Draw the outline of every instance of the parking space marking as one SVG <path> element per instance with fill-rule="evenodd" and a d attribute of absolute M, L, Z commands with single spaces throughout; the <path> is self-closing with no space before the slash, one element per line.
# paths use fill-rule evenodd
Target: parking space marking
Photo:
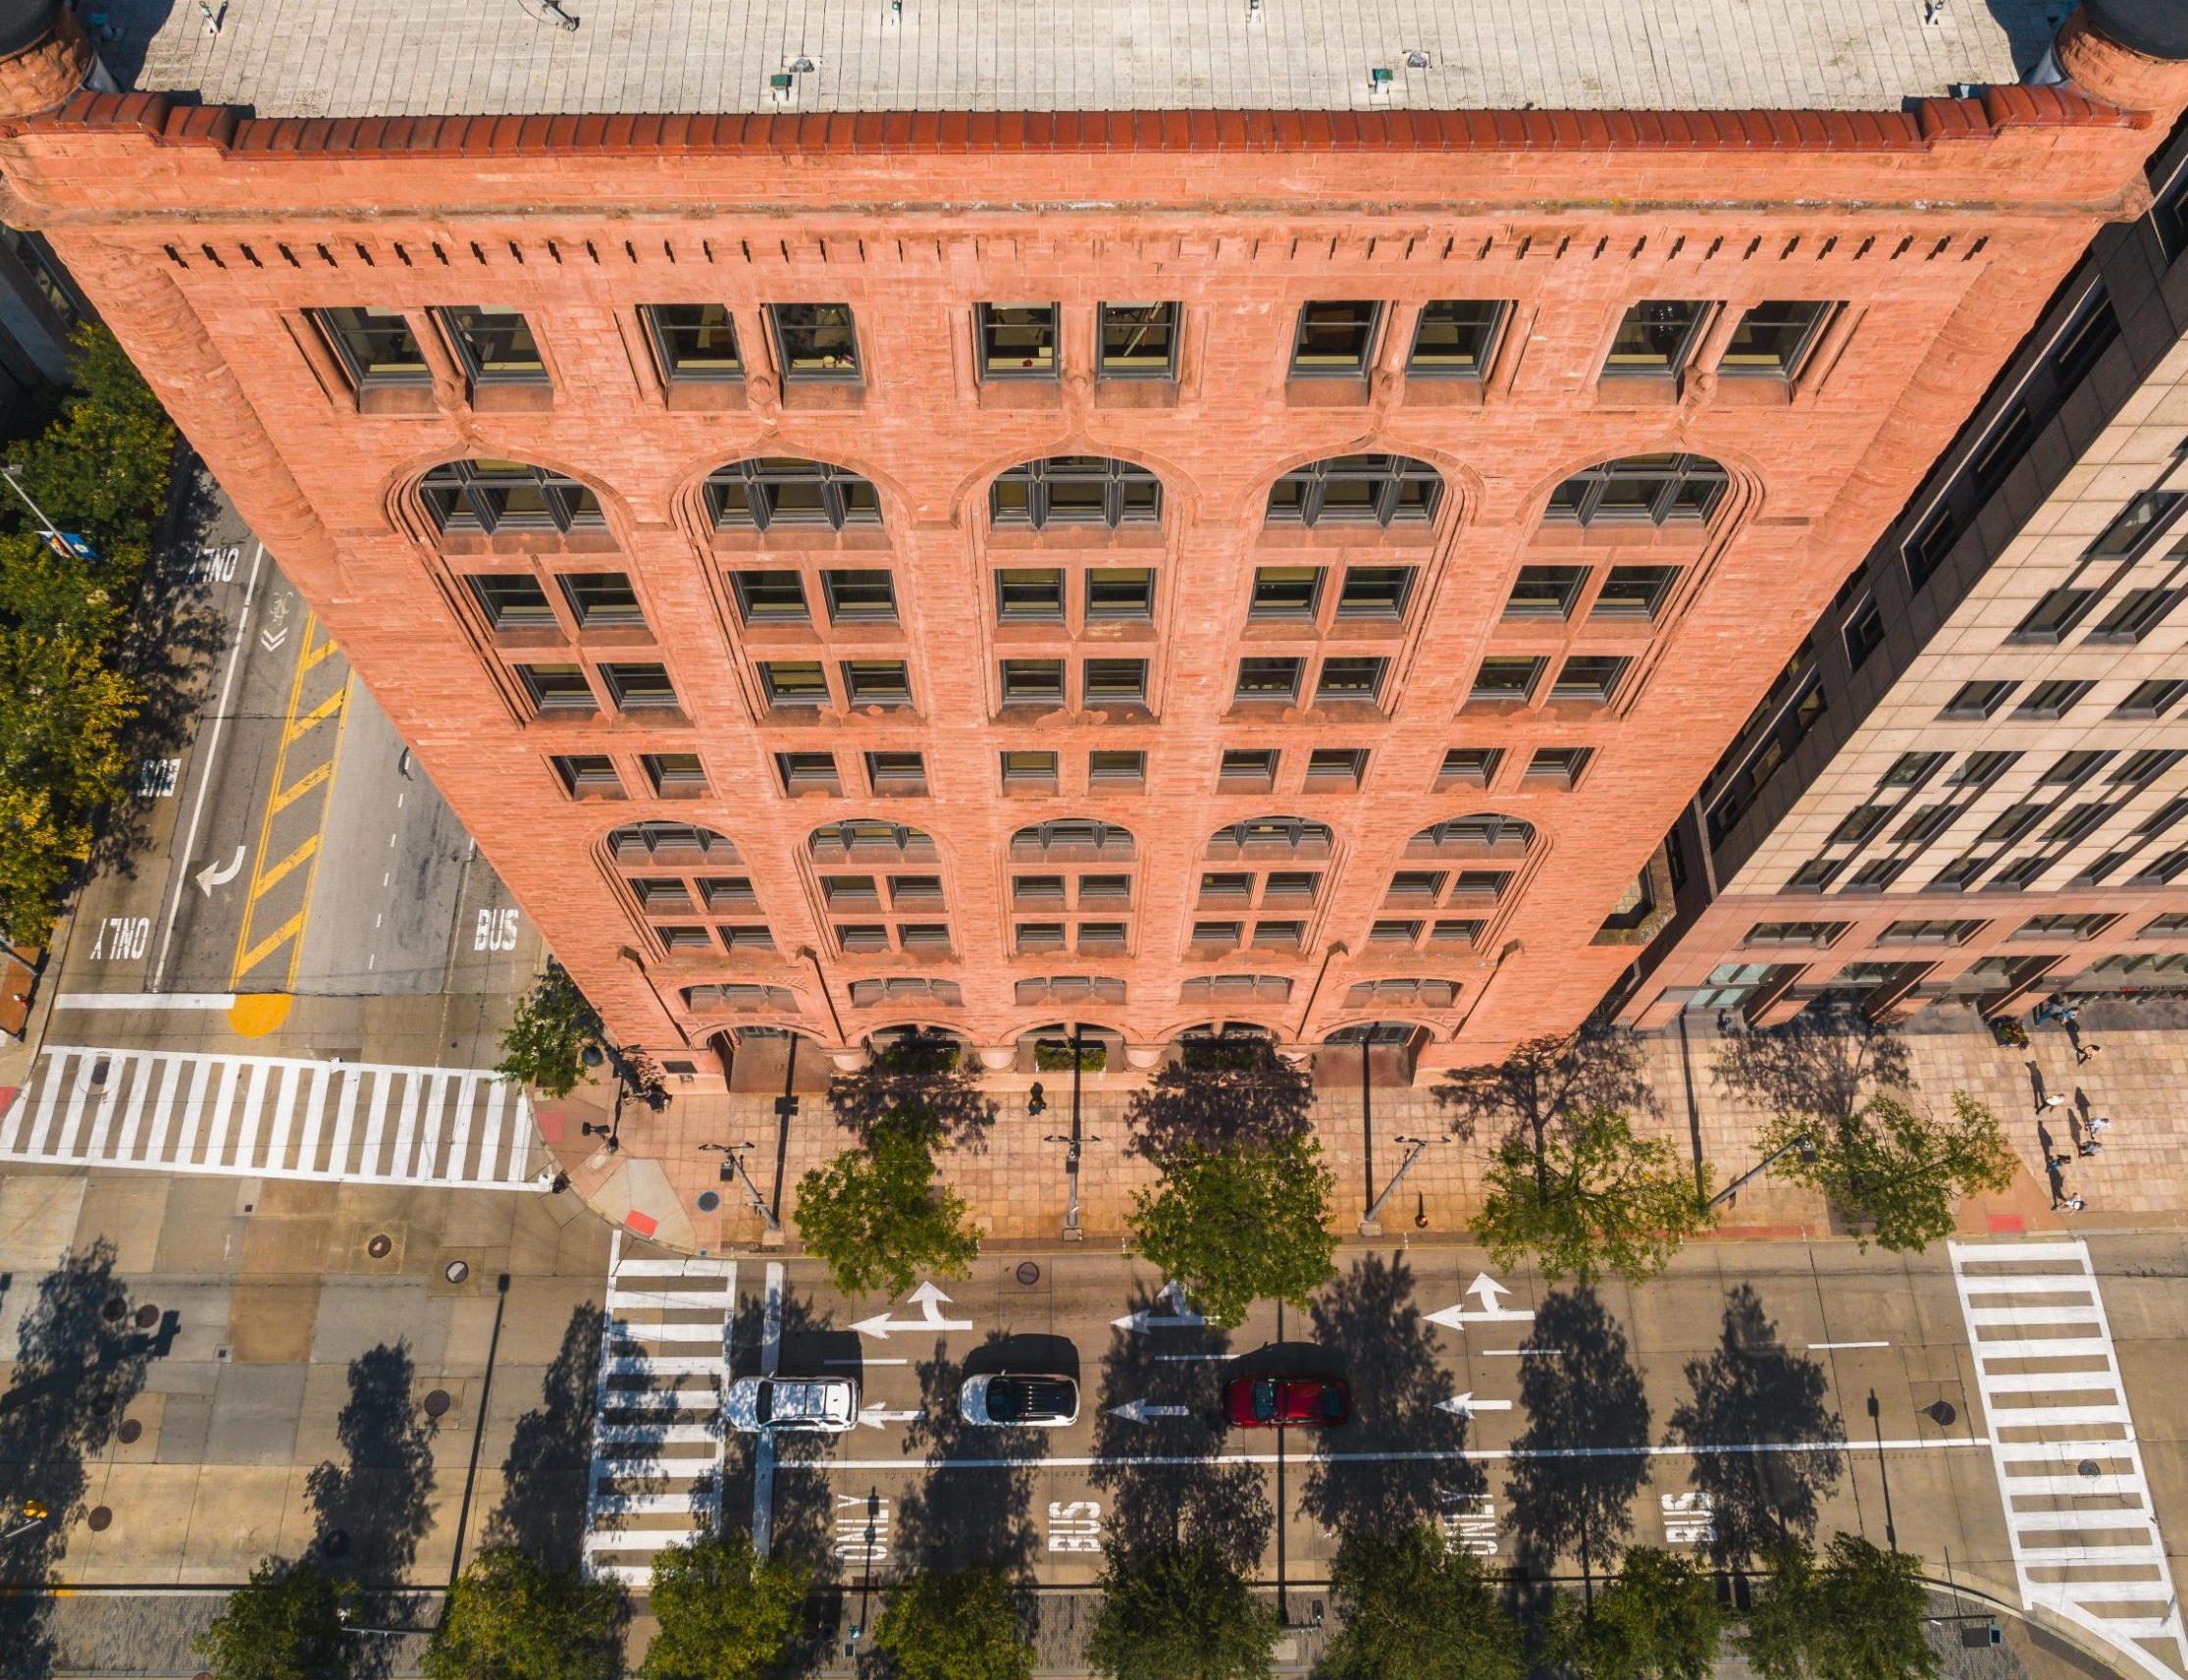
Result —
<path fill-rule="evenodd" d="M 1705 1455 L 1907 1452 L 1915 1453 L 1990 1447 L 1989 1438 L 1900 1439 L 1746 1444 L 1616 1445 L 1558 1448 L 1475 1448 L 1455 1450 L 1324 1451 L 1303 1460 L 1299 1453 L 1283 1454 L 1283 1463 L 1496 1462 L 1543 1459 L 1633 1457 L 1650 1458 Z M 945 1458 L 934 1461 L 896 1459 L 810 1459 L 783 1465 L 825 1472 L 890 1470 L 922 1473 L 933 1470 L 1040 1468 L 1078 1469 L 1099 1467 L 1275 1466 L 1279 1460 L 1275 1452 L 1258 1453 L 1083 1456 L 1003 1456 L 984 1458 Z"/>

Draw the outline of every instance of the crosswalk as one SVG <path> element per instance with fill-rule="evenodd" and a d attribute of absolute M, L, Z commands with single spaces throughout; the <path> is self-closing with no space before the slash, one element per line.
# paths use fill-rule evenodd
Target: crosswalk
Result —
<path fill-rule="evenodd" d="M 652 1555 L 711 1528 L 719 1518 L 725 1441 L 723 1411 L 737 1296 L 735 1263 L 724 1260 L 627 1256 L 618 1231 L 612 1247 L 602 1340 L 584 1549 L 588 1573 L 636 1587 L 649 1581 Z"/>
<path fill-rule="evenodd" d="M 2020 1592 L 2026 1606 L 2049 1610 L 2111 1647 L 2156 1680 L 2179 1680 L 2188 1669 L 2188 1645 L 2100 1288 L 2084 1242 L 2056 1240 L 1951 1244 L 1952 1265 L 1968 1334 Z"/>
<path fill-rule="evenodd" d="M 0 1116 L 0 1160 L 166 1172 L 381 1183 L 545 1189 L 547 1157 L 522 1089 L 486 1071 L 326 1062 L 263 1056 L 52 1046 L 41 1051 L 33 1080 Z"/>

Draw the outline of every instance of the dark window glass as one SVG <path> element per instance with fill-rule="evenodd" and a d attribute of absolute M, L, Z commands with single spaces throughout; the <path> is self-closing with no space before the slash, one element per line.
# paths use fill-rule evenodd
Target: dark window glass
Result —
<path fill-rule="evenodd" d="M 977 306 L 979 368 L 982 379 L 1056 379 L 1058 371 L 1058 306 L 1052 303 L 982 304 Z"/>
<path fill-rule="evenodd" d="M 2115 714 L 2128 717 L 2157 717 L 2171 708 L 2188 689 L 2188 680 L 2174 679 L 2152 679 L 2138 683 L 2115 709 Z"/>
<path fill-rule="evenodd" d="M 778 771 L 786 792 L 812 790 L 841 792 L 835 758 L 829 752 L 782 752 L 775 755 Z"/>
<path fill-rule="evenodd" d="M 1525 702 L 1531 699 L 1546 662 L 1539 656 L 1494 656 L 1484 659 L 1472 686 L 1470 700 L 1476 702 Z"/>
<path fill-rule="evenodd" d="M 1404 566 L 1351 566 L 1344 571 L 1335 616 L 1341 619 L 1395 619 L 1402 616 L 1415 574 L 1415 568 Z"/>
<path fill-rule="evenodd" d="M 869 752 L 864 755 L 869 786 L 876 792 L 925 792 L 924 757 L 918 752 Z"/>
<path fill-rule="evenodd" d="M 832 622 L 896 622 L 897 616 L 892 575 L 887 569 L 832 569 L 822 572 L 822 585 Z"/>
<path fill-rule="evenodd" d="M 652 709 L 676 709 L 679 703 L 665 666 L 658 663 L 603 663 L 599 670 L 619 709 L 626 711 Z"/>
<path fill-rule="evenodd" d="M 1916 752 L 1901 755 L 1887 771 L 1880 784 L 1887 787 L 1914 787 L 1949 760 L 1950 754 Z"/>
<path fill-rule="evenodd" d="M 1326 658 L 1321 667 L 1316 694 L 1317 703 L 1340 701 L 1375 701 L 1379 696 L 1388 660 L 1379 656 L 1342 656 Z"/>
<path fill-rule="evenodd" d="M 597 709 L 597 700 L 581 665 L 567 663 L 549 664 L 520 664 L 512 667 L 527 691 L 535 710 L 591 712 Z"/>
<path fill-rule="evenodd" d="M 352 382 L 362 389 L 384 386 L 431 384 L 431 370 L 407 320 L 400 312 L 365 307 L 340 307 L 315 310 L 310 313 L 346 367 Z"/>
<path fill-rule="evenodd" d="M 2063 587 L 2050 590 L 2022 619 L 2012 634 L 2019 640 L 2050 643 L 2056 642 L 2080 616 L 2094 598 L 2094 591 Z"/>
<path fill-rule="evenodd" d="M 556 580 L 579 626 L 588 629 L 614 627 L 645 627 L 644 614 L 627 575 L 619 572 L 558 574 Z"/>
<path fill-rule="evenodd" d="M 818 661 L 761 661 L 758 667 L 767 699 L 771 707 L 826 707 L 830 699 L 823 667 Z"/>
<path fill-rule="evenodd" d="M 1647 565 L 1619 565 L 1611 567 L 1591 608 L 1591 617 L 1654 619 L 1679 576 L 1678 567 Z"/>
<path fill-rule="evenodd" d="M 1090 752 L 1088 775 L 1090 784 L 1107 786 L 1127 785 L 1137 786 L 1143 784 L 1145 772 L 1145 753 L 1139 750 L 1095 750 Z"/>
<path fill-rule="evenodd" d="M 644 766 L 656 793 L 668 797 L 705 794 L 708 785 L 703 762 L 698 754 L 668 753 L 644 755 Z"/>
<path fill-rule="evenodd" d="M 672 381 L 735 380 L 743 375 L 734 325 L 727 308 L 719 303 L 659 304 L 642 308 L 665 376 Z"/>
<path fill-rule="evenodd" d="M 1030 525 L 1038 530 L 1052 524 L 1100 524 L 1110 526 L 1152 523 L 1160 519 L 1161 484 L 1149 470 L 1128 462 L 1099 456 L 1059 456 L 1025 463 L 1003 472 L 991 488 L 991 519 L 998 526 Z"/>
<path fill-rule="evenodd" d="M 1291 365 L 1292 377 L 1365 377 L 1372 357 L 1382 305 L 1372 301 L 1321 301 L 1302 304 L 1298 317 Z"/>
<path fill-rule="evenodd" d="M 2037 684 L 2015 709 L 2015 715 L 2051 719 L 2062 716 L 2094 686 L 2091 682 L 2066 679 L 2054 679 Z"/>
<path fill-rule="evenodd" d="M 733 572 L 731 578 L 741 616 L 747 624 L 774 622 L 808 622 L 810 616 L 801 576 L 796 570 L 744 570 Z"/>
<path fill-rule="evenodd" d="M 1668 375 L 1680 371 L 1706 311 L 1699 301 L 1646 300 L 1632 305 L 1622 320 L 1606 359 L 1605 372 L 1612 375 Z"/>
<path fill-rule="evenodd" d="M 598 527 L 604 521 L 594 492 L 573 480 L 527 463 L 491 458 L 447 462 L 429 471 L 420 482 L 421 497 L 436 524 L 444 530 L 495 532 Z"/>
<path fill-rule="evenodd" d="M 881 516 L 874 486 L 861 477 L 829 464 L 797 459 L 768 457 L 743 460 L 715 471 L 706 482 L 706 495 L 716 526 L 766 529 L 779 525 L 823 526 L 839 529 L 852 524 L 877 524 Z"/>
<path fill-rule="evenodd" d="M 1082 666 L 1082 704 L 1088 707 L 1120 704 L 1144 705 L 1147 693 L 1147 661 L 1143 659 L 1086 659 Z"/>
<path fill-rule="evenodd" d="M 2064 753 L 2041 773 L 2039 780 L 2040 785 L 2071 785 L 2080 781 L 2106 761 L 2111 756 L 2106 752 L 2083 750 Z M 2116 774 L 2112 780 L 2122 779 Z"/>
<path fill-rule="evenodd" d="M 1278 751 L 1274 749 L 1226 749 L 1222 752 L 1219 769 L 1220 782 L 1237 785 L 1241 784 L 1265 788 L 1273 783 L 1278 762 Z"/>
<path fill-rule="evenodd" d="M 1057 781 L 1058 756 L 1054 751 L 1004 751 L 1000 757 L 1002 777 L 1006 785 L 1040 784 L 1052 785 Z"/>
<path fill-rule="evenodd" d="M 2101 282 L 2075 316 L 2049 358 L 2049 364 L 2062 392 L 2078 385 L 2119 336 L 2119 321 Z"/>
<path fill-rule="evenodd" d="M 1089 620 L 1112 619 L 1145 619 L 1152 615 L 1155 573 L 1152 568 L 1098 567 L 1088 569 L 1085 575 L 1085 613 Z"/>
<path fill-rule="evenodd" d="M 1950 718 L 1972 719 L 1988 718 L 2001 707 L 2018 685 L 2008 681 L 1973 681 L 1961 686 L 1940 714 Z"/>
<path fill-rule="evenodd" d="M 1567 478 L 1552 494 L 1546 514 L 1549 519 L 1589 525 L 1597 520 L 1663 523 L 1707 520 L 1729 486 L 1729 475 L 1719 463 L 1701 456 L 1666 452 L 1611 460 Z"/>
<path fill-rule="evenodd" d="M 1585 748 L 1542 748 L 1536 751 L 1525 771 L 1526 777 L 1571 788 L 1576 785 L 1591 755 L 1591 750 Z"/>
<path fill-rule="evenodd" d="M 1362 454 L 1331 457 L 1286 473 L 1272 487 L 1266 516 L 1271 523 L 1298 523 L 1313 527 L 1324 520 L 1380 524 L 1428 521 L 1440 503 L 1444 481 L 1433 466 L 1410 456 Z"/>
<path fill-rule="evenodd" d="M 2163 620 L 2180 599 L 2179 592 L 2168 588 L 2154 587 L 2128 591 L 2113 608 L 2090 633 L 2091 640 L 2137 641 Z"/>
<path fill-rule="evenodd" d="M 1321 567 L 1263 566 L 1256 569 L 1249 616 L 1258 619 L 1311 619 L 1314 614 L 1325 573 Z"/>
<path fill-rule="evenodd" d="M 1720 372 L 1735 375 L 1773 375 L 1791 378 L 1812 346 L 1831 309 L 1827 302 L 1803 301 L 1765 301 L 1749 308 L 1738 323 L 1720 362 Z"/>
<path fill-rule="evenodd" d="M 1006 659 L 1001 662 L 1003 697 L 1005 705 L 1041 703 L 1061 705 L 1064 700 L 1064 662 L 1060 659 Z"/>
<path fill-rule="evenodd" d="M 1438 774 L 1438 783 L 1485 787 L 1493 779 L 1503 750 L 1481 748 L 1453 748 L 1446 751 Z"/>
<path fill-rule="evenodd" d="M 572 797 L 620 797 L 622 790 L 612 760 L 600 755 L 556 756 L 552 761 L 556 774 Z"/>
<path fill-rule="evenodd" d="M 2180 493 L 2159 491 L 2143 493 L 2132 499 L 2111 522 L 2087 551 L 2088 558 L 2118 558 L 2137 551 L 2151 540 L 2182 499 Z"/>
<path fill-rule="evenodd" d="M 547 598 L 536 579 L 530 576 L 502 574 L 473 574 L 466 580 L 490 624 L 496 630 L 556 627 L 556 619 Z"/>
<path fill-rule="evenodd" d="M 1299 657 L 1248 657 L 1240 660 L 1234 696 L 1238 701 L 1289 701 L 1297 697 L 1304 662 Z"/>
<path fill-rule="evenodd" d="M 1857 669 L 1884 640 L 1885 631 L 1881 611 L 1873 597 L 1865 600 L 1845 622 L 1843 634 L 1850 667 Z"/>
<path fill-rule="evenodd" d="M 1624 656 L 1575 656 L 1566 659 L 1555 680 L 1550 697 L 1553 702 L 1577 700 L 1602 704 L 1610 700 L 1631 660 Z"/>
<path fill-rule="evenodd" d="M 1356 788 L 1363 777 L 1368 756 L 1365 749 L 1311 749 L 1306 771 L 1306 779 L 1309 785 L 1333 783 Z"/>
<path fill-rule="evenodd" d="M 537 344 L 522 313 L 511 309 L 473 305 L 442 308 L 438 313 L 470 378 L 477 383 L 547 383 L 547 376 Z"/>
<path fill-rule="evenodd" d="M 907 662 L 897 660 L 845 660 L 839 666 L 848 705 L 860 707 L 904 708 L 912 705 Z"/>
<path fill-rule="evenodd" d="M 1492 356 L 1507 304 L 1492 300 L 1445 300 L 1429 302 L 1422 308 L 1407 368 L 1411 377 L 1481 377 Z"/>
<path fill-rule="evenodd" d="M 1064 616 L 1064 572 L 1055 568 L 1000 568 L 995 572 L 998 618 L 1005 621 L 1061 621 Z"/>
<path fill-rule="evenodd" d="M 1504 616 L 1512 618 L 1564 618 L 1568 616 L 1589 574 L 1585 566 L 1529 565 L 1522 568 L 1504 607 Z"/>
<path fill-rule="evenodd" d="M 812 382 L 855 383 L 860 379 L 860 362 L 852 308 L 846 303 L 785 304 L 767 306 L 767 314 L 775 341 L 781 373 L 786 382 Z"/>
<path fill-rule="evenodd" d="M 1101 305 L 1098 376 L 1104 379 L 1174 379 L 1179 304 L 1172 303 L 1106 303 Z"/>

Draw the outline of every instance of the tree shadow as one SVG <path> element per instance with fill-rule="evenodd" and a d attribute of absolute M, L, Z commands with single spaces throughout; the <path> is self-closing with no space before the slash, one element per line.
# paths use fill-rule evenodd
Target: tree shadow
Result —
<path fill-rule="evenodd" d="M 878 1050 L 863 1068 L 831 1077 L 826 1098 L 838 1124 L 857 1134 L 862 1145 L 870 1146 L 877 1130 L 906 1129 L 932 1145 L 946 1140 L 966 1148 L 979 1147 L 999 1114 L 998 1105 L 981 1091 L 978 1068 L 962 1042 L 948 1033 L 921 1028 L 909 1032 Z"/>
<path fill-rule="evenodd" d="M 1404 1260 L 1370 1254 L 1329 1285 L 1311 1307 L 1317 1342 L 1333 1353 L 1352 1386 L 1352 1422 L 1317 1444 L 1325 1451 L 1341 1447 L 1349 1456 L 1339 1462 L 1319 1454 L 1309 1468 L 1302 1496 L 1304 1507 L 1331 1530 L 1391 1532 L 1437 1517 L 1449 1504 L 1486 1491 L 1486 1478 L 1480 1466 L 1457 1456 L 1466 1446 L 1465 1417 L 1439 1408 L 1454 1392 L 1438 1362 L 1434 1335 L 1413 1302 L 1413 1277 Z M 1356 1453 L 1417 1454 L 1429 1452 L 1450 1454 L 1448 1462 L 1352 1457 Z"/>
<path fill-rule="evenodd" d="M 1261 1472 L 1251 1465 L 1217 1465 L 1227 1434 L 1216 1389 L 1229 1345 L 1227 1335 L 1205 1327 L 1181 1327 L 1140 1332 L 1118 1328 L 1103 1363 L 1090 1480 L 1112 1502 L 1106 1521 L 1109 1549 L 1160 1550 L 1208 1544 L 1234 1569 L 1247 1574 L 1257 1571 L 1273 1532 L 1274 1513 Z M 1136 1286 L 1128 1308 L 1162 1314 L 1174 1310 L 1172 1298 Z M 1156 1415 L 1137 1422 L 1111 1409 L 1135 1403 L 1184 1407 L 1182 1415 Z"/>
<path fill-rule="evenodd" d="M 1752 1287 L 1744 1284 L 1728 1292 L 1719 1347 L 1706 1358 L 1691 1359 L 1684 1368 L 1693 1395 L 1676 1407 L 1668 1422 L 1666 1444 L 1693 1448 L 1692 1481 L 1712 1503 L 1710 1555 L 1721 1567 L 1740 1568 L 1777 1544 L 1814 1537 L 1821 1499 L 1837 1488 L 1842 1460 L 1837 1450 L 1739 1451 L 1738 1447 L 1773 1444 L 1811 1448 L 1844 1442 L 1843 1422 L 1825 1404 L 1828 1383 L 1820 1363 L 1796 1356 L 1784 1345 Z M 1709 1451 L 1711 1444 L 1735 1450 Z"/>
<path fill-rule="evenodd" d="M 1280 1059 L 1271 1041 L 1256 1036 L 1187 1041 L 1177 1058 L 1159 1069 L 1145 1086 L 1132 1094 L 1126 1114 L 1135 1152 L 1157 1162 L 1187 1148 L 1211 1148 L 1233 1143 L 1264 1146 L 1303 1135 L 1311 1129 L 1312 1076 Z"/>
<path fill-rule="evenodd" d="M 930 1472 L 904 1495 L 898 1508 L 897 1543 L 917 1568 L 935 1570 L 990 1565 L 1029 1579 L 1039 1543 L 1030 1512 L 1036 1470 L 1030 1461 L 1046 1455 L 1050 1432 L 1046 1429 L 978 1427 L 964 1421 L 958 1399 L 965 1366 L 950 1358 L 939 1339 L 932 1357 L 915 1366 L 920 1390 L 920 1415 L 906 1428 L 906 1453 L 924 1452 Z M 1006 1332 L 991 1332 L 982 1346 L 992 1371 L 995 1352 L 1014 1339 Z M 1021 1461 L 1005 1466 L 953 1467 L 963 1461 L 1007 1458 Z"/>
<path fill-rule="evenodd" d="M 436 1481 L 431 1445 L 438 1428 L 413 1398 L 415 1367 L 406 1342 L 377 1344 L 349 1363 L 350 1394 L 337 1420 L 337 1434 L 346 1464 L 323 1461 L 306 1476 L 306 1496 L 316 1516 L 313 1549 L 329 1573 L 357 1584 L 364 1615 L 374 1620 L 414 1613 L 407 1581 L 421 1542 L 432 1523 L 431 1496 Z M 359 1674 L 386 1673 L 366 1665 L 391 1654 L 386 1641 L 361 1642 Z"/>
<path fill-rule="evenodd" d="M 598 1405 L 602 1324 L 600 1311 L 582 1303 L 572 1311 L 560 1347 L 542 1380 L 541 1405 L 518 1418 L 503 1466 L 503 1497 L 486 1530 L 486 1545 L 516 1545 L 552 1569 L 573 1570 L 581 1564 Z"/>
<path fill-rule="evenodd" d="M 771 1440 L 771 1549 L 812 1566 L 817 1583 L 837 1579 L 842 1562 L 833 1544 L 837 1502 L 829 1475 L 814 1466 L 837 1451 L 837 1437 L 787 1433 Z M 856 1360 L 859 1337 L 835 1327 L 832 1316 L 787 1286 L 780 1296 L 778 1370 L 787 1375 L 861 1375 Z M 720 1487 L 720 1521 L 725 1529 L 750 1525 L 761 1453 L 761 1437 L 730 1430 L 726 1432 Z M 733 1378 L 759 1374 L 765 1331 L 764 1299 L 751 1296 L 741 1298 L 732 1327 Z"/>
<path fill-rule="evenodd" d="M 1913 1084 L 1906 1043 L 1896 1027 L 1877 1024 L 1855 1010 L 1800 1014 L 1781 1025 L 1727 1038 L 1714 1061 L 1714 1076 L 1725 1088 L 1777 1114 L 1838 1119 L 1858 1111 L 1869 1089 L 1879 1086 L 1910 1088 Z"/>
<path fill-rule="evenodd" d="M 1592 1289 L 1585 1286 L 1544 1296 L 1536 1313 L 1529 1345 L 1549 1351 L 1523 1359 L 1519 1398 L 1530 1419 L 1527 1430 L 1515 1441 L 1507 1485 L 1519 1561 L 1534 1575 L 1546 1575 L 1563 1556 L 1577 1559 L 1587 1580 L 1612 1569 L 1632 1529 L 1631 1502 L 1646 1479 L 1649 1412 L 1641 1375 L 1630 1360 L 1628 1338 Z"/>
<path fill-rule="evenodd" d="M 40 1283 L 19 1325 L 14 1369 L 0 1399 L 0 1534 L 22 1526 L 26 1501 L 33 1501 L 48 1513 L 42 1524 L 0 1547 L 0 1669 L 12 1680 L 48 1680 L 58 1657 L 47 1620 L 54 1599 L 38 1590 L 52 1583 L 66 1551 L 68 1529 L 83 1516 L 89 1479 L 85 1461 L 107 1450 L 129 1405 L 143 1389 L 148 1361 L 167 1352 L 179 1321 L 171 1312 L 156 1333 L 135 1330 L 127 1293 L 115 1278 L 116 1248 L 104 1240 L 69 1254 Z"/>
<path fill-rule="evenodd" d="M 1630 1116 L 1658 1114 L 1660 1106 L 1644 1077 L 1641 1052 L 1634 1036 L 1597 1017 L 1570 1035 L 1541 1037 L 1524 1042 L 1500 1063 L 1453 1069 L 1433 1091 L 1437 1102 L 1452 1118 L 1445 1123 L 1460 1136 L 1471 1139 L 1481 1127 L 1503 1132 L 1527 1129 L 1539 1144 L 1547 1126 L 1565 1114 L 1602 1109 Z"/>

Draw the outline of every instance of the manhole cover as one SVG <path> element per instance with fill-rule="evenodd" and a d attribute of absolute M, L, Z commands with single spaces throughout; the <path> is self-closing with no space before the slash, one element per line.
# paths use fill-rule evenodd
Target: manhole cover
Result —
<path fill-rule="evenodd" d="M 126 1316 L 129 1310 L 126 1297 L 116 1296 L 105 1302 L 101 1310 L 103 1318 L 109 1323 L 118 1322 Z"/>
<path fill-rule="evenodd" d="M 131 1444 L 141 1438 L 143 1431 L 142 1423 L 135 1419 L 127 1419 L 119 1426 L 118 1438 L 123 1444 Z"/>
<path fill-rule="evenodd" d="M 1957 1415 L 1956 1408 L 1948 1401 L 1941 1399 L 1926 1408 L 1926 1414 L 1940 1427 L 1948 1427 L 1955 1422 Z"/>
<path fill-rule="evenodd" d="M 101 1505 L 93 1508 L 88 1514 L 87 1523 L 90 1530 L 95 1533 L 103 1532 L 111 1526 L 113 1515 L 109 1507 Z"/>
<path fill-rule="evenodd" d="M 459 1285 L 465 1282 L 470 1274 L 468 1262 L 458 1259 L 448 1261 L 443 1270 L 443 1275 L 446 1281 L 452 1285 Z"/>
<path fill-rule="evenodd" d="M 2102 1468 L 2097 1460 L 2084 1458 L 2077 1465 L 2078 1474 L 2084 1478 L 2093 1479 L 2102 1476 Z"/>
<path fill-rule="evenodd" d="M 710 1213 L 716 1211 L 720 1205 L 720 1198 L 718 1192 L 711 1190 L 702 1191 L 697 1200 L 697 1208 L 703 1213 Z"/>
<path fill-rule="evenodd" d="M 1016 1269 L 1016 1278 L 1022 1286 L 1031 1286 L 1038 1282 L 1041 1275 L 1040 1267 L 1032 1261 L 1021 1261 Z"/>
<path fill-rule="evenodd" d="M 149 1330 L 158 1324 L 161 1315 L 156 1305 L 148 1303 L 139 1307 L 134 1316 L 134 1322 L 137 1328 Z"/>
<path fill-rule="evenodd" d="M 423 1409 L 429 1417 L 440 1418 L 449 1410 L 452 1402 L 447 1391 L 437 1389 L 428 1392 L 423 1401 Z"/>
<path fill-rule="evenodd" d="M 345 1554 L 349 1547 L 349 1538 L 345 1531 L 336 1529 L 327 1532 L 318 1539 L 318 1547 L 322 1554 L 330 1558 L 338 1558 Z"/>
<path fill-rule="evenodd" d="M 375 1259 L 386 1258 L 391 1251 L 392 1241 L 387 1234 L 375 1234 L 367 1244 L 368 1255 Z"/>

